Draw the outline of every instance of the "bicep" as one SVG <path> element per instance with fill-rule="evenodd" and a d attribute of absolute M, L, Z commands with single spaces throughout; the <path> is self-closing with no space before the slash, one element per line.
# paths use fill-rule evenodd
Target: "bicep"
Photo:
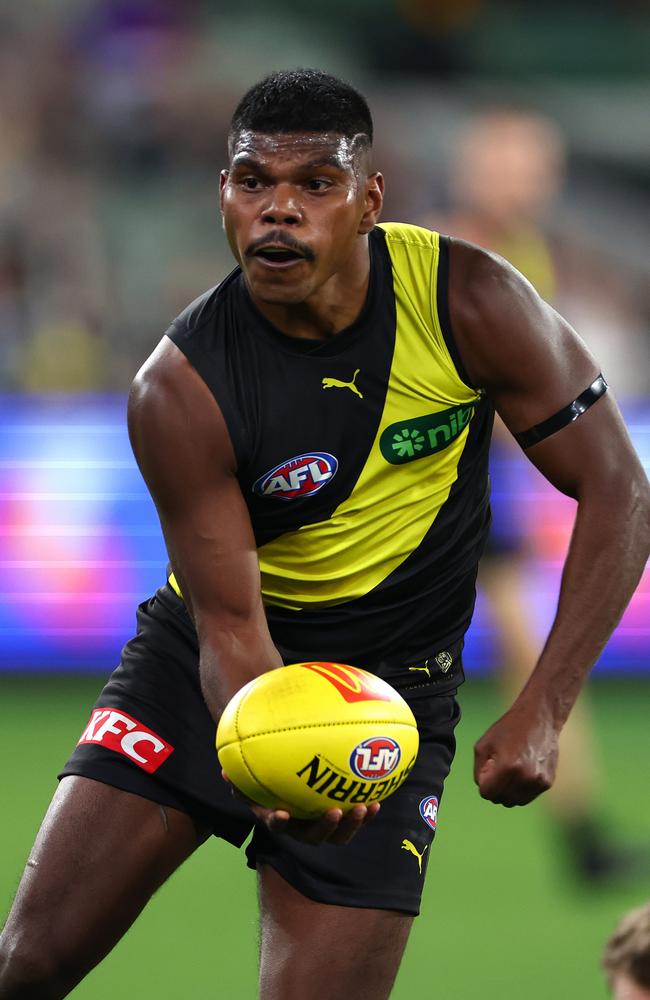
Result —
<path fill-rule="evenodd" d="M 474 254 L 461 246 L 452 304 L 452 320 L 462 358 L 475 383 L 485 388 L 506 426 L 516 436 L 564 411 L 594 382 L 601 368 L 577 333 L 554 309 L 541 299 L 532 286 L 508 263 L 487 254 Z M 595 483 L 599 477 L 603 483 L 635 465 L 637 461 L 626 429 L 610 391 L 594 402 L 581 416 L 526 450 L 526 455 L 557 488 L 576 498 L 586 482 Z M 461 283 L 466 279 L 465 294 Z"/>
<path fill-rule="evenodd" d="M 634 479 L 643 476 L 643 471 L 615 400 L 609 392 L 576 420 L 539 443 L 526 450 L 527 457 L 556 488 L 575 499 L 580 499 L 587 488 L 597 492 L 609 493 L 613 496 L 623 493 L 627 487 L 632 487 Z"/>

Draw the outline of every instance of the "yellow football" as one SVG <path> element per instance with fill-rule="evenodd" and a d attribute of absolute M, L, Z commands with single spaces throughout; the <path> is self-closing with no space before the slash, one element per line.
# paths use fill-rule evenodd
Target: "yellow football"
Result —
<path fill-rule="evenodd" d="M 238 691 L 225 708 L 217 729 L 217 751 L 222 768 L 234 785 L 250 799 L 266 807 L 287 809 L 295 818 L 315 818 L 334 806 L 347 811 L 357 804 L 381 801 L 394 792 L 408 776 L 417 756 L 419 740 L 416 722 L 408 703 L 387 682 L 362 669 L 338 663 L 312 662 L 287 666 L 264 673 Z"/>

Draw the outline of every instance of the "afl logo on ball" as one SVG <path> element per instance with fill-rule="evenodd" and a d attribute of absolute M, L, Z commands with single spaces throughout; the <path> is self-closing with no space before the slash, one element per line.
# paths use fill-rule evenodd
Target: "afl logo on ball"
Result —
<path fill-rule="evenodd" d="M 285 461 L 272 469 L 256 480 L 252 488 L 253 492 L 261 496 L 270 496 L 285 500 L 290 500 L 315 494 L 333 478 L 338 468 L 338 460 L 331 453 L 315 452 L 300 455 Z"/>
<path fill-rule="evenodd" d="M 365 780 L 374 780 L 384 778 L 392 773 L 398 765 L 401 755 L 401 749 L 398 743 L 390 737 L 379 736 L 366 739 L 355 747 L 350 757 L 350 767 L 355 775 Z"/>
<path fill-rule="evenodd" d="M 419 809 L 421 816 L 424 821 L 430 828 L 435 830 L 437 825 L 437 817 L 439 802 L 438 798 L 435 796 L 429 796 L 420 802 Z"/>

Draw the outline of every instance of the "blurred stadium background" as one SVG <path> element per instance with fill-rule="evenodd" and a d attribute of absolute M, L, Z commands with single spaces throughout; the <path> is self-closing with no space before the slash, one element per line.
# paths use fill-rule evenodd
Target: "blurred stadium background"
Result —
<path fill-rule="evenodd" d="M 645 467 L 650 467 L 650 297 L 647 220 L 650 216 L 650 12 L 644 0 L 568 0 L 539 4 L 526 0 L 331 0 L 325 7 L 288 0 L 248 0 L 244 8 L 206 0 L 34 0 L 22 5 L 0 0 L 0 565 L 0 739 L 4 820 L 0 832 L 0 911 L 6 910 L 54 783 L 53 776 L 87 718 L 91 702 L 133 628 L 134 609 L 163 579 L 165 556 L 153 508 L 131 457 L 124 423 L 125 395 L 133 375 L 181 307 L 232 268 L 218 217 L 217 186 L 229 117 L 242 91 L 271 69 L 309 64 L 344 76 L 366 93 L 376 120 L 376 164 L 386 174 L 388 194 L 384 218 L 430 225 L 484 242 L 510 257 L 559 307 L 593 349 L 618 396 Z M 448 786 L 423 909 L 394 996 L 440 994 L 449 1000 L 604 996 L 598 952 L 621 912 L 650 895 L 649 882 L 606 890 L 578 883 L 566 864 L 554 827 L 541 803 L 509 813 L 480 802 L 471 781 L 471 744 L 504 705 L 495 680 L 503 657 L 501 621 L 488 587 L 482 587 L 468 648 L 459 757 Z M 254 997 L 256 942 L 254 880 L 231 849 L 209 844 L 162 891 L 120 948 L 73 995 L 101 1000 L 124 985 L 145 997 Z M 589 691 L 598 764 L 598 820 L 631 839 L 649 840 L 650 811 L 647 721 L 650 689 L 650 581 L 648 571 L 598 666 Z M 572 502 L 556 496 L 505 442 L 496 452 L 493 470 L 496 528 L 517 526 L 504 551 L 516 562 L 518 595 L 533 637 L 549 625 L 572 516 Z"/>

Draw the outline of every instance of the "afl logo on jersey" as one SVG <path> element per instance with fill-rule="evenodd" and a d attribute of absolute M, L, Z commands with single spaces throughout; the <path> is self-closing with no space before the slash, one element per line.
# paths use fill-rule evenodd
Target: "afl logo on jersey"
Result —
<path fill-rule="evenodd" d="M 394 771 L 398 764 L 401 756 L 401 749 L 398 743 L 390 737 L 380 736 L 366 739 L 355 747 L 350 756 L 350 768 L 356 776 L 366 780 L 375 780 L 386 777 Z"/>
<path fill-rule="evenodd" d="M 257 495 L 275 497 L 285 500 L 290 500 L 315 494 L 333 478 L 338 468 L 338 461 L 332 454 L 321 452 L 314 452 L 300 455 L 283 462 L 256 480 L 252 488 Z"/>

